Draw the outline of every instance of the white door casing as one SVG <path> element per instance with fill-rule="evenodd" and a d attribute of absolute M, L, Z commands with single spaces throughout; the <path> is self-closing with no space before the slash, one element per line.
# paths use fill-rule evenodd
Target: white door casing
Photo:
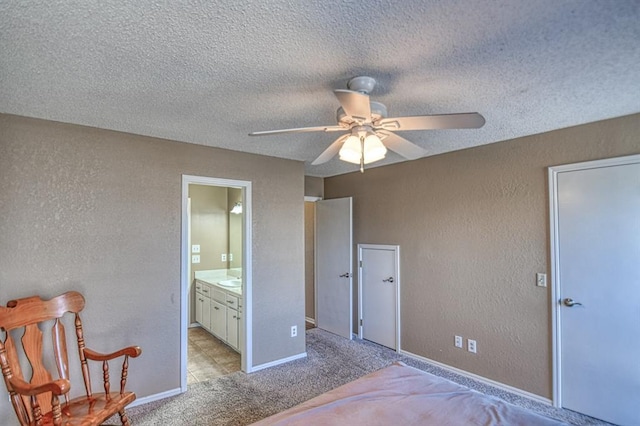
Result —
<path fill-rule="evenodd" d="M 640 348 L 640 230 L 640 155 L 549 168 L 551 218 L 554 336 L 554 404 L 621 425 L 640 424 L 640 414 L 636 406 L 640 398 L 640 365 L 637 360 Z"/>
<path fill-rule="evenodd" d="M 308 269 L 313 276 L 310 288 L 307 288 L 309 284 L 305 277 L 305 321 L 315 325 L 316 323 L 316 315 L 315 310 L 316 306 L 315 299 L 315 252 L 316 248 L 315 227 L 315 203 L 323 199 L 321 197 L 311 196 L 304 196 L 305 208 L 305 269 Z M 309 220 L 306 207 L 309 202 L 313 205 L 312 212 L 312 216 L 310 224 L 311 229 L 307 228 L 307 221 Z M 311 235 L 312 253 L 308 263 L 306 256 L 308 255 L 306 245 L 309 237 Z M 313 306 L 313 312 L 308 312 L 307 306 Z"/>
<path fill-rule="evenodd" d="M 243 250 L 242 263 L 243 285 L 242 289 L 243 297 L 243 310 L 239 326 L 242 338 L 239 344 L 241 355 L 241 370 L 247 373 L 253 372 L 252 339 L 252 231 L 251 225 L 252 221 L 252 182 L 245 181 L 188 175 L 182 175 L 182 211 L 181 248 L 181 323 L 180 328 L 181 332 L 180 341 L 181 381 L 180 391 L 184 393 L 187 389 L 187 340 L 190 310 L 188 302 L 189 294 L 189 258 L 190 254 L 189 229 L 189 184 L 242 188 L 243 220 L 242 227 L 243 231 L 242 240 Z"/>
<path fill-rule="evenodd" d="M 400 277 L 399 260 L 400 248 L 396 245 L 384 245 L 358 244 L 358 250 L 359 272 L 358 277 L 358 284 L 359 338 L 369 340 L 397 351 L 400 351 Z"/>
<path fill-rule="evenodd" d="M 316 223 L 315 227 L 316 245 L 315 259 L 316 273 L 315 282 L 316 286 L 315 297 L 316 326 L 320 328 L 349 339 L 352 338 L 352 233 L 352 197 L 344 198 L 316 201 Z"/>

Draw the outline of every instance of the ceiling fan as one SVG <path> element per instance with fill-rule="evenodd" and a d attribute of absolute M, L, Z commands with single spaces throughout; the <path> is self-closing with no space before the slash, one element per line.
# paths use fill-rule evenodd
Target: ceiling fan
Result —
<path fill-rule="evenodd" d="M 252 132 L 249 136 L 255 136 L 322 131 L 327 132 L 347 132 L 336 140 L 311 163 L 317 165 L 327 162 L 338 153 L 341 160 L 360 165 L 360 171 L 364 173 L 364 165 L 384 159 L 388 148 L 409 160 L 419 159 L 427 153 L 424 149 L 394 133 L 399 131 L 447 129 L 481 128 L 485 122 L 484 117 L 478 113 L 466 113 L 397 117 L 388 119 L 386 106 L 381 103 L 370 100 L 369 95 L 376 83 L 375 78 L 364 76 L 352 78 L 347 84 L 348 90 L 333 90 L 341 106 L 337 111 L 337 125 L 333 125 Z"/>

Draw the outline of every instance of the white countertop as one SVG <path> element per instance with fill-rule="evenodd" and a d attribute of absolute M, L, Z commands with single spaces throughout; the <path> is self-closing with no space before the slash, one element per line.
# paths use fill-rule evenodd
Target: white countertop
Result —
<path fill-rule="evenodd" d="M 221 289 L 237 295 L 242 296 L 242 286 L 236 287 L 231 287 L 219 285 L 218 282 L 226 280 L 237 279 L 239 278 L 237 276 L 229 275 L 227 270 L 205 270 L 201 271 L 195 271 L 195 279 L 206 284 L 213 285 Z"/>

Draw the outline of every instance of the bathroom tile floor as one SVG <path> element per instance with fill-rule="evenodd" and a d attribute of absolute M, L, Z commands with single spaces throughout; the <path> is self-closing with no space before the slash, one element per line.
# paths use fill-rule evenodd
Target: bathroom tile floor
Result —
<path fill-rule="evenodd" d="M 188 347 L 187 362 L 188 384 L 204 381 L 217 377 L 226 375 L 241 370 L 241 362 L 239 354 L 205 330 L 199 327 L 191 327 L 188 331 Z"/>

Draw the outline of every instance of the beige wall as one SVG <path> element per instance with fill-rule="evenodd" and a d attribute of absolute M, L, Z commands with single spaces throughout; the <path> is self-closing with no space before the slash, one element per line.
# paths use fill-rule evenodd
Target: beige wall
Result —
<path fill-rule="evenodd" d="M 228 188 L 224 187 L 190 184 L 189 189 L 189 197 L 191 201 L 191 245 L 200 244 L 200 263 L 191 263 L 190 292 L 190 308 L 189 323 L 195 323 L 195 307 L 196 293 L 193 284 L 196 270 L 227 269 L 228 261 L 223 262 L 220 254 L 228 252 L 229 242 Z M 191 262 L 191 255 L 188 260 Z"/>
<path fill-rule="evenodd" d="M 242 230 L 243 214 L 228 213 L 229 221 L 229 244 L 228 253 L 232 254 L 233 259 L 228 261 L 229 268 L 242 268 Z M 238 202 L 242 203 L 242 190 L 238 188 L 228 188 L 228 211 Z"/>
<path fill-rule="evenodd" d="M 324 195 L 324 179 L 322 178 L 309 176 L 305 176 L 305 191 L 303 195 L 313 197 L 318 197 L 322 198 Z"/>
<path fill-rule="evenodd" d="M 200 244 L 200 264 L 192 264 L 192 275 L 198 270 L 227 269 L 228 262 L 221 261 L 221 254 L 228 253 L 229 237 L 228 189 L 224 187 L 200 185 L 189 185 L 189 196 L 191 200 L 191 245 Z"/>
<path fill-rule="evenodd" d="M 551 315 L 550 288 L 535 287 L 535 272 L 549 272 L 549 240 L 547 166 L 640 153 L 640 115 L 634 115 L 403 163 L 325 179 L 325 198 L 354 196 L 354 243 L 399 244 L 401 248 L 401 343 L 404 350 L 549 398 L 551 394 Z M 473 354 L 454 347 L 454 334 L 477 340 L 478 354 Z"/>
<path fill-rule="evenodd" d="M 35 294 L 48 298 L 68 290 L 78 290 L 86 296 L 87 306 L 83 317 L 88 345 L 101 352 L 136 343 L 143 348 L 143 356 L 130 362 L 129 385 L 141 398 L 180 387 L 180 332 L 181 180 L 183 174 L 251 181 L 253 193 L 253 364 L 258 365 L 302 353 L 305 349 L 305 333 L 289 338 L 291 324 L 304 329 L 304 233 L 303 210 L 304 182 L 303 163 L 91 128 L 0 114 L 0 302 Z M 0 399 L 0 424 L 13 424 L 15 417 L 6 397 Z M 83 392 L 79 371 L 72 371 L 73 394 Z"/>

